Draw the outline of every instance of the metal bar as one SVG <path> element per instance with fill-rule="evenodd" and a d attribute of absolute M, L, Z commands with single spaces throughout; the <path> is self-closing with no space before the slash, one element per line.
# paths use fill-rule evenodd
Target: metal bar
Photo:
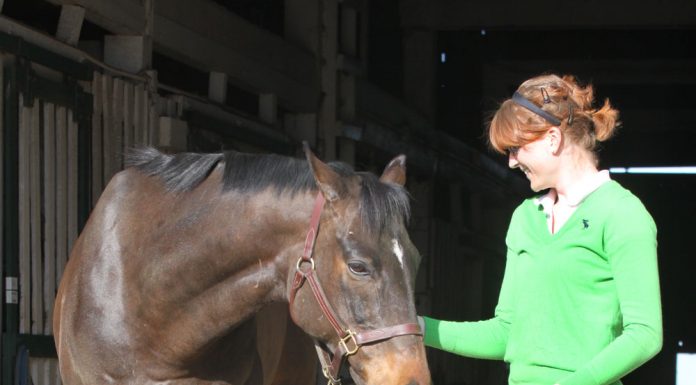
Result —
<path fill-rule="evenodd" d="M 52 336 L 36 335 L 24 334 L 10 335 L 4 332 L 3 337 L 11 337 L 16 344 L 13 346 L 25 345 L 30 352 L 31 357 L 57 357 L 56 349 L 54 340 Z M 7 384 L 13 384 L 13 382 L 7 382 Z"/>
<path fill-rule="evenodd" d="M 4 181 L 3 218 L 4 222 L 3 233 L 3 252 L 5 277 L 18 277 L 18 265 L 19 245 L 18 241 L 19 213 L 18 202 L 19 198 L 19 156 L 18 141 L 19 137 L 18 120 L 18 111 L 17 70 L 15 61 L 3 60 L 4 113 L 3 120 L 4 125 L 3 140 L 4 151 L 3 172 Z M 7 333 L 3 335 L 2 376 L 2 384 L 11 384 L 13 379 L 14 362 L 16 354 L 16 336 L 18 332 L 18 303 L 9 300 L 5 296 L 4 309 L 4 328 Z M 9 289 L 4 295 L 8 295 Z"/>

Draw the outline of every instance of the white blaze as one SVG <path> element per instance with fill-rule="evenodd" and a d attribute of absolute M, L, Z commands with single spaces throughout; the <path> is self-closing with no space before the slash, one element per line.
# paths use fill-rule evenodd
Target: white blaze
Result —
<path fill-rule="evenodd" d="M 396 239 L 392 239 L 393 246 L 393 250 L 394 254 L 398 259 L 402 267 L 403 267 L 403 249 L 398 240 Z"/>

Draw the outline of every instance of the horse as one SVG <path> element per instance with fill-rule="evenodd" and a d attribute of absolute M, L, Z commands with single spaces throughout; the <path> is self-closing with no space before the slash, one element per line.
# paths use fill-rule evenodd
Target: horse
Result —
<path fill-rule="evenodd" d="M 329 384 L 340 384 L 342 373 L 349 373 L 356 384 L 429 385 L 431 380 L 414 301 L 415 274 L 421 257 L 406 233 L 411 200 L 404 186 L 406 179 L 405 155 L 393 158 L 379 177 L 369 172 L 358 172 L 342 162 L 323 163 L 304 143 L 304 159 L 276 155 L 229 152 L 215 154 L 193 153 L 165 154 L 151 147 L 137 148 L 126 154 L 127 168 L 113 176 L 94 207 L 71 252 L 54 302 L 54 336 L 62 379 L 65 385 L 119 384 L 270 385 L 316 383 L 318 362 Z"/>

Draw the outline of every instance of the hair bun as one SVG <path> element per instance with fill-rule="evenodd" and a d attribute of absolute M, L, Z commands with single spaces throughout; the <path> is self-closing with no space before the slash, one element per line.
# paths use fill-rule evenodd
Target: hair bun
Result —
<path fill-rule="evenodd" d="M 612 107 L 608 99 L 605 99 L 604 105 L 598 110 L 591 112 L 591 115 L 595 131 L 596 139 L 601 142 L 606 140 L 612 137 L 618 124 L 619 112 Z"/>

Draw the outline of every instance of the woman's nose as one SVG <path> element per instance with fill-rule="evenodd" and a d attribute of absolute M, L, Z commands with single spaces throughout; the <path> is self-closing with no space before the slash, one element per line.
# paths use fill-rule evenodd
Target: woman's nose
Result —
<path fill-rule="evenodd" d="M 513 153 L 509 153 L 508 156 L 508 163 L 509 167 L 513 169 L 518 167 L 519 165 L 519 163 L 515 154 Z"/>

